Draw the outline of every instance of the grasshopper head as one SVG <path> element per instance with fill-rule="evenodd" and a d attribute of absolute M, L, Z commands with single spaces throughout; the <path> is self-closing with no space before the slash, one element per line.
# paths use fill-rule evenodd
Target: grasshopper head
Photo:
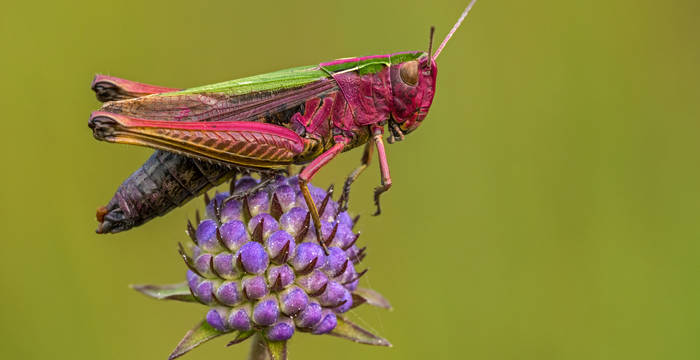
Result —
<path fill-rule="evenodd" d="M 392 132 L 407 134 L 413 131 L 420 125 L 427 114 L 432 103 L 435 92 L 437 69 L 436 63 L 429 55 L 425 54 L 416 60 L 408 61 L 396 65 L 391 77 L 392 84 L 393 102 L 392 121 L 401 130 L 397 132 L 396 127 L 391 128 Z"/>
<path fill-rule="evenodd" d="M 429 51 L 420 55 L 417 59 L 403 62 L 392 66 L 391 73 L 393 104 L 392 116 L 389 122 L 389 129 L 393 135 L 388 138 L 389 143 L 403 139 L 404 135 L 414 131 L 422 122 L 427 115 L 433 100 L 436 85 L 437 67 L 435 60 L 431 57 L 432 43 L 434 28 L 431 26 Z"/>

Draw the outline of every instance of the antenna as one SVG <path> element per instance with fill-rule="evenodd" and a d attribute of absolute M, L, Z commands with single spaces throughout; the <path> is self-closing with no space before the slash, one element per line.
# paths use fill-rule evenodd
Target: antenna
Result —
<path fill-rule="evenodd" d="M 431 25 L 430 30 L 430 35 L 429 44 L 428 55 L 429 59 L 431 57 L 433 41 L 435 27 Z"/>
<path fill-rule="evenodd" d="M 472 0 L 463 12 L 458 20 L 445 38 L 440 45 L 432 59 L 436 60 L 439 55 L 446 44 L 456 31 L 459 27 L 477 0 Z"/>

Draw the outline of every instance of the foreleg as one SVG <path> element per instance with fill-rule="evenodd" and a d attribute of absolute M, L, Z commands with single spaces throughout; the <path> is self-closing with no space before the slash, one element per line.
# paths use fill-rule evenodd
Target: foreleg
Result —
<path fill-rule="evenodd" d="M 372 215 L 376 216 L 381 213 L 380 201 L 379 200 L 381 194 L 387 191 L 391 188 L 392 182 L 382 136 L 383 132 L 383 128 L 377 128 L 374 132 L 373 141 L 377 149 L 378 157 L 380 165 L 381 177 L 381 186 L 375 188 L 374 193 L 374 200 L 377 208 L 375 213 Z"/>

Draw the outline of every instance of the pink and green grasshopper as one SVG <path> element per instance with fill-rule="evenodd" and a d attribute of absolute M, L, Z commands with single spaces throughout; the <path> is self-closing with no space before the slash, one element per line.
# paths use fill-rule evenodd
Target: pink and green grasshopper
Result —
<path fill-rule="evenodd" d="M 183 159 L 213 163 L 214 169 L 199 172 L 205 177 L 210 170 L 216 175 L 212 185 L 226 176 L 228 167 L 266 173 L 285 170 L 289 165 L 306 165 L 299 174 L 299 183 L 313 220 L 316 233 L 320 235 L 321 223 L 317 208 L 308 189 L 308 184 L 317 172 L 340 153 L 361 145 L 365 147 L 361 165 L 348 176 L 344 189 L 345 197 L 351 184 L 368 165 L 375 147 L 380 166 L 381 185 L 374 190 L 377 215 L 380 211 L 379 198 L 392 184 L 383 138 L 385 128 L 390 131 L 389 144 L 402 139 L 421 125 L 431 106 L 435 93 L 437 70 L 436 59 L 474 4 L 472 0 L 434 54 L 431 54 L 433 28 L 428 53 L 418 51 L 342 59 L 209 85 L 181 90 L 159 87 L 106 76 L 98 75 L 93 83 L 93 88 L 105 103 L 100 110 L 92 113 L 89 122 L 95 138 L 110 142 L 145 146 L 157 149 L 154 162 L 142 175 L 152 183 L 150 191 L 156 195 L 164 181 L 151 181 L 159 173 L 173 172 Z M 179 200 L 150 207 L 149 211 L 160 215 L 192 197 L 182 196 Z M 108 209 L 102 208 L 98 213 L 98 220 L 104 217 Z M 159 191 L 174 193 L 172 188 Z M 162 160 L 172 152 L 171 159 Z"/>

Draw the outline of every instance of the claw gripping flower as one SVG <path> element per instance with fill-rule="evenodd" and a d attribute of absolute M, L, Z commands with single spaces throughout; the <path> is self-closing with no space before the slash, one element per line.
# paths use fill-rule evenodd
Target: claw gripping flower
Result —
<path fill-rule="evenodd" d="M 390 309 L 389 303 L 376 292 L 358 287 L 359 278 L 367 271 L 357 271 L 355 267 L 365 256 L 365 248 L 359 249 L 356 244 L 360 234 L 352 232 L 355 221 L 332 199 L 332 188 L 326 191 L 310 185 L 310 192 L 322 218 L 321 237 L 317 236 L 296 178 L 279 177 L 267 185 L 248 176 L 232 182 L 230 193 L 219 193 L 212 199 L 205 195 L 206 217 L 195 227 L 188 221 L 187 232 L 192 241 L 179 250 L 187 266 L 186 283 L 162 286 L 135 286 L 136 290 L 156 298 L 199 302 L 209 307 L 203 322 L 189 332 L 171 355 L 171 359 L 180 356 L 205 341 L 224 334 L 235 334 L 230 346 L 255 335 L 259 344 L 265 344 L 272 358 L 286 358 L 286 342 L 297 332 L 334 335 L 362 343 L 389 346 L 387 341 L 370 333 L 345 319 L 342 314 L 363 303 Z"/>

